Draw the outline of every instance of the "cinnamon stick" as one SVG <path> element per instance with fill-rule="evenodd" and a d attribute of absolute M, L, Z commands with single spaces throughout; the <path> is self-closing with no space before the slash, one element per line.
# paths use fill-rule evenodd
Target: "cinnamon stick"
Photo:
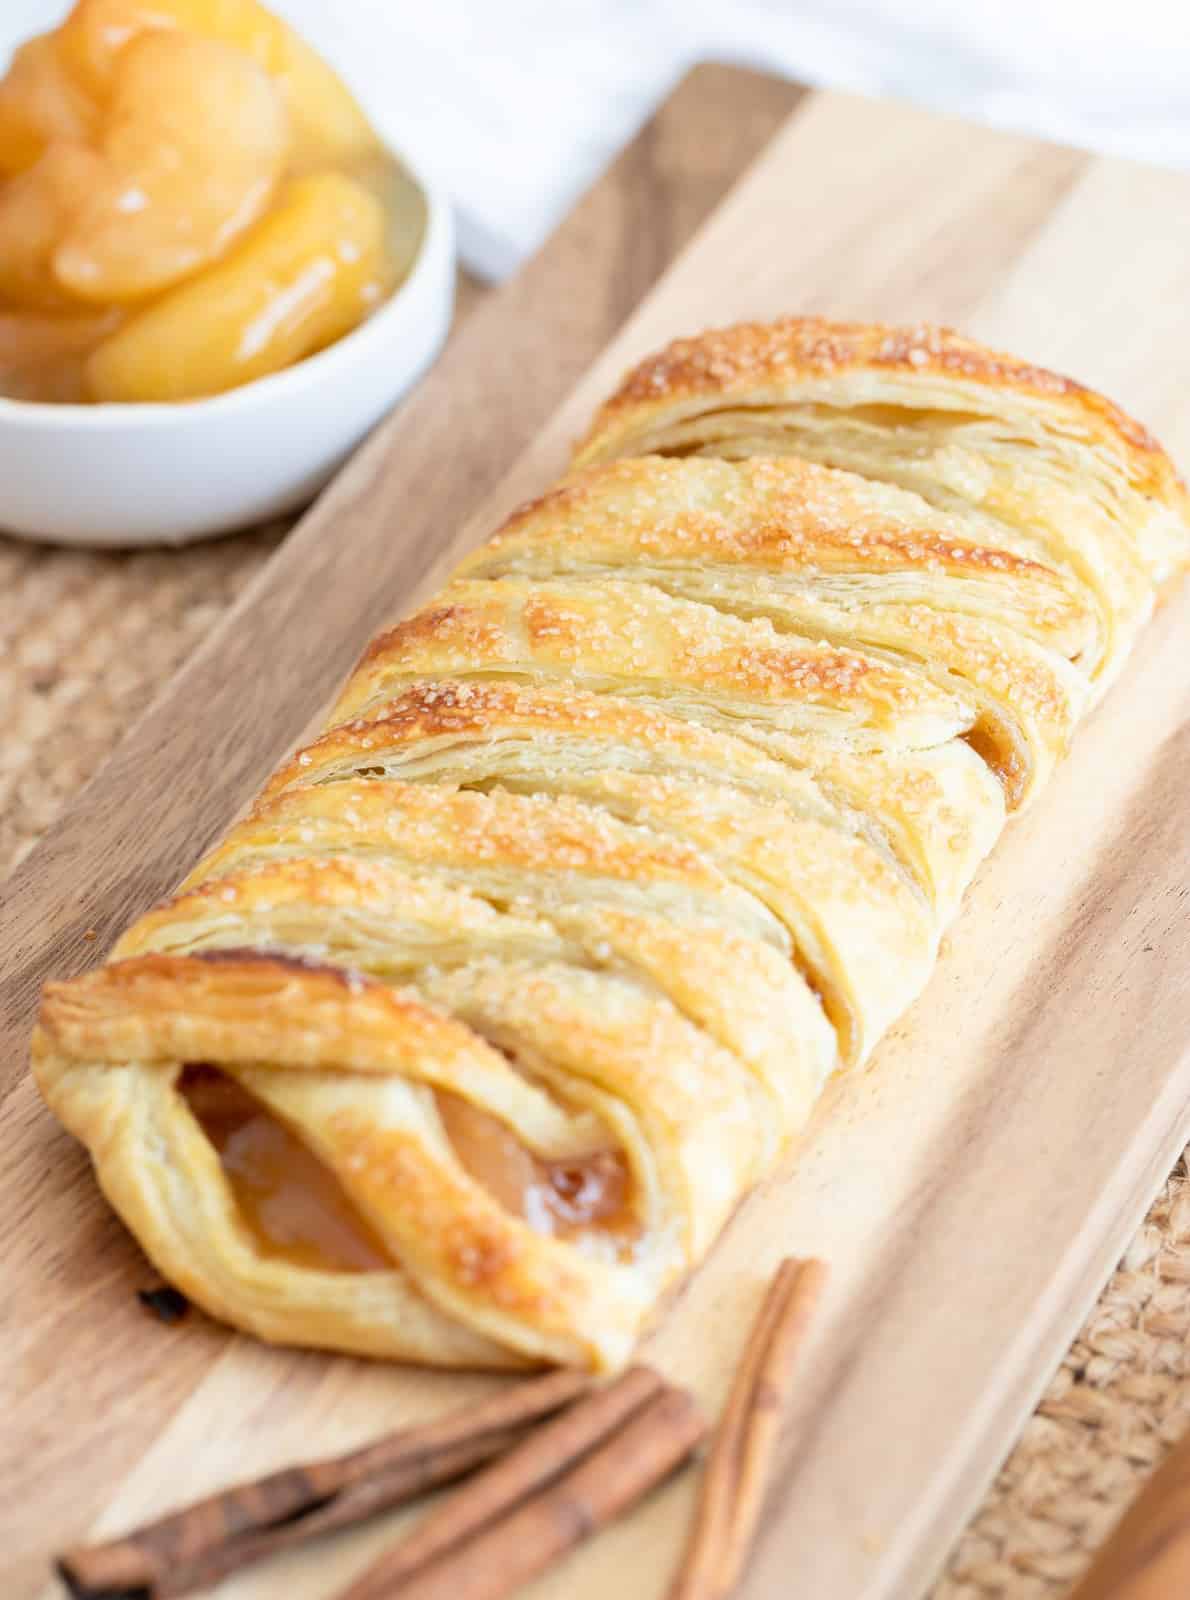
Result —
<path fill-rule="evenodd" d="M 476 1478 L 342 1592 L 338 1600 L 384 1600 L 399 1593 L 401 1600 L 501 1600 L 631 1507 L 687 1459 L 704 1436 L 705 1424 L 689 1393 L 666 1384 L 650 1370 L 638 1367 L 545 1426 Z"/>
<path fill-rule="evenodd" d="M 751 1332 L 711 1448 L 691 1534 L 668 1600 L 722 1600 L 736 1585 L 744 1569 L 769 1478 L 796 1358 L 827 1275 L 825 1264 L 817 1260 L 795 1261 L 783 1261 L 771 1284 Z"/>
<path fill-rule="evenodd" d="M 1075 1589 L 1070 1600 L 1167 1600 L 1190 1593 L 1190 1432 L 1181 1439 L 1122 1516 L 1081 1583 Z"/>
<path fill-rule="evenodd" d="M 164 1600 L 210 1584 L 268 1554 L 395 1507 L 456 1478 L 509 1449 L 534 1425 L 591 1391 L 592 1379 L 574 1371 L 559 1371 L 525 1382 L 431 1424 L 400 1430 L 348 1454 L 285 1469 L 206 1498 L 116 1540 L 67 1551 L 55 1565 L 75 1600 L 115 1600 L 132 1592 L 141 1600 Z"/>

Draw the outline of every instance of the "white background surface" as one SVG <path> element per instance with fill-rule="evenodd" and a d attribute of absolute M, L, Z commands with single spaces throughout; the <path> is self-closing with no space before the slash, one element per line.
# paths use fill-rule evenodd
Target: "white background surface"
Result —
<path fill-rule="evenodd" d="M 502 276 L 535 246 L 689 63 L 713 57 L 767 67 L 811 83 L 902 97 L 979 120 L 1160 164 L 1190 167 L 1190 0 L 521 0 L 276 0 L 276 8 L 292 18 L 347 73 L 416 162 L 442 177 L 458 206 L 462 251 L 470 266 L 488 276 Z M 27 32 L 50 25 L 67 8 L 63 0 L 0 0 L 5 16 L 27 17 Z"/>

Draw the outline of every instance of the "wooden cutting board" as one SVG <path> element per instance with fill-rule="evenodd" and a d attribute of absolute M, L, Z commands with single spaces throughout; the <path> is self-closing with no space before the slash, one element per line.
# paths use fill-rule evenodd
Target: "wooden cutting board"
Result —
<path fill-rule="evenodd" d="M 410 604 L 511 505 L 551 481 L 588 414 L 628 362 L 676 332 L 794 309 L 889 320 L 940 319 L 1100 386 L 1147 422 L 1184 461 L 1190 456 L 1190 180 L 885 105 L 824 93 L 803 96 L 767 148 L 558 408 L 553 400 L 603 339 L 602 325 L 660 265 L 651 243 L 691 224 L 665 165 L 691 138 L 704 152 L 703 199 L 736 170 L 793 91 L 721 69 L 693 79 L 522 281 L 481 309 L 420 393 L 358 458 L 5 891 L 0 926 L 3 984 L 4 1415 L 0 1534 L 14 1597 L 38 1595 L 47 1551 L 86 1532 L 113 1531 L 237 1475 L 345 1446 L 478 1393 L 491 1382 L 267 1349 L 192 1316 L 170 1331 L 145 1320 L 132 1295 L 149 1271 L 97 1199 L 83 1161 L 42 1110 L 18 1066 L 40 977 L 88 965 L 127 918 L 181 874 L 315 713 L 381 616 Z M 928 992 L 880 1049 L 869 1073 L 835 1085 L 791 1167 L 745 1206 L 645 1354 L 717 1407 L 765 1276 L 783 1253 L 820 1253 L 833 1263 L 832 1286 L 805 1360 L 780 1472 L 744 1592 L 746 1600 L 889 1600 L 921 1591 L 1004 1452 L 1190 1131 L 1190 844 L 1185 797 L 1190 791 L 1190 595 L 1165 605 L 1126 677 L 1083 731 L 1072 759 L 983 870 Z M 690 1512 L 691 1473 L 530 1592 L 544 1600 L 600 1600 L 629 1581 L 634 1600 L 660 1600 Z M 334 1592 L 395 1530 L 389 1523 L 232 1580 L 220 1595 L 308 1600 Z"/>

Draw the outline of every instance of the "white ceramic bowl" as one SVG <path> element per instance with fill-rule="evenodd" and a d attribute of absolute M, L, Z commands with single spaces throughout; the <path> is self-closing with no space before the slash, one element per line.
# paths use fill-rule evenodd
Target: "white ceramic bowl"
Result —
<path fill-rule="evenodd" d="M 0 530 L 39 539 L 93 547 L 183 542 L 257 522 L 307 503 L 369 430 L 415 382 L 438 352 L 451 322 L 455 274 L 454 236 L 450 208 L 440 191 L 406 160 L 429 202 L 426 233 L 412 272 L 392 298 L 361 326 L 331 347 L 286 370 L 211 399 L 167 404 L 51 405 L 0 399 Z M 6 20 L 0 23 L 0 63 L 30 27 L 10 36 Z"/>

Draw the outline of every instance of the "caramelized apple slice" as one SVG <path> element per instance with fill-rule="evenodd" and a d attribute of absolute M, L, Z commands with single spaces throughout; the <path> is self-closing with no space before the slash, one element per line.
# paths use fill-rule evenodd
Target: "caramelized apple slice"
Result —
<path fill-rule="evenodd" d="M 294 180 L 269 216 L 225 261 L 192 283 L 181 286 L 134 316 L 95 352 L 87 370 L 94 399 L 122 401 L 178 401 L 217 393 L 286 367 L 348 333 L 389 291 L 391 283 L 383 208 L 368 191 L 341 175 L 327 174 Z"/>
<path fill-rule="evenodd" d="M 507 1210 L 525 1219 L 538 1232 L 566 1237 L 591 1229 L 628 1237 L 635 1229 L 629 1203 L 629 1176 L 623 1153 L 611 1147 L 556 1160 L 543 1160 L 532 1153 L 502 1122 L 487 1112 L 449 1091 L 437 1090 L 434 1097 L 445 1132 L 463 1168 Z"/>
<path fill-rule="evenodd" d="M 78 303 L 59 286 L 51 271 L 54 255 L 62 238 L 109 181 L 107 165 L 95 152 L 80 144 L 57 143 L 48 148 L 31 168 L 0 184 L 0 300 L 17 307 L 53 310 L 71 307 L 78 310 Z"/>
<path fill-rule="evenodd" d="M 99 99 L 109 92 L 118 56 L 133 39 L 146 31 L 175 31 L 231 45 L 248 53 L 262 66 L 261 51 L 267 52 L 268 44 L 247 21 L 246 8 L 237 0 L 79 0 L 59 28 L 61 54 L 75 78 Z"/>
<path fill-rule="evenodd" d="M 0 312 L 0 392 L 11 398 L 40 402 L 77 403 L 87 399 L 84 379 L 86 358 L 99 342 L 116 328 L 120 314 L 114 311 L 56 315 L 28 312 Z"/>
<path fill-rule="evenodd" d="M 54 140 L 85 141 L 93 135 L 99 110 L 64 64 L 57 34 L 45 34 L 31 39 L 17 49 L 7 72 L 0 82 L 0 173 L 18 173 L 33 165 Z"/>
<path fill-rule="evenodd" d="M 246 53 L 277 81 L 286 101 L 294 133 L 293 170 L 304 172 L 319 166 L 351 164 L 377 147 L 375 135 L 355 99 L 332 68 L 293 29 L 255 0 L 81 0 L 63 27 L 63 49 L 80 79 L 100 94 L 111 78 L 119 52 L 135 35 L 149 29 L 169 29 L 232 46 Z"/>
<path fill-rule="evenodd" d="M 218 1155 L 246 1230 L 259 1251 L 301 1267 L 330 1272 L 364 1272 L 391 1269 L 392 1261 L 382 1242 L 350 1203 L 335 1175 L 275 1116 L 232 1079 L 210 1067 L 198 1064 L 185 1067 L 177 1087 Z"/>
<path fill-rule="evenodd" d="M 127 302 L 158 292 L 218 259 L 238 236 L 262 215 L 272 196 L 288 152 L 288 124 L 279 94 L 268 78 L 249 58 L 225 45 L 169 33 L 152 33 L 131 42 L 119 56 L 101 147 L 111 177 L 69 229 L 53 257 L 54 277 L 70 294 L 95 303 Z"/>

